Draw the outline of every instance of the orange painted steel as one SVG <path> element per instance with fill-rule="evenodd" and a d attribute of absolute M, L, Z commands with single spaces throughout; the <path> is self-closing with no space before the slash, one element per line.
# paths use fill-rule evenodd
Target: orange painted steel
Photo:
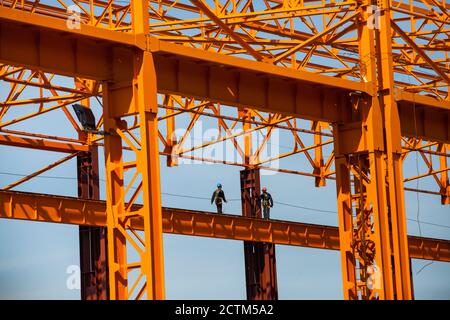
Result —
<path fill-rule="evenodd" d="M 44 139 L 40 139 L 24 137 L 20 137 L 12 135 L 6 135 L 0 134 L 0 145 L 19 147 L 34 149 L 38 150 L 42 150 L 66 153 L 83 152 L 88 151 L 89 147 L 85 145 L 64 143 Z"/>
<path fill-rule="evenodd" d="M 133 56 L 132 46 L 148 49 L 154 56 L 158 87 L 158 92 L 197 97 L 208 97 L 209 100 L 235 106 L 250 106 L 262 110 L 294 115 L 299 118 L 329 122 L 342 121 L 351 121 L 351 109 L 345 105 L 348 100 L 348 94 L 353 91 L 370 93 L 370 88 L 364 83 L 322 75 L 300 70 L 293 70 L 260 62 L 241 59 L 161 41 L 156 38 L 114 32 L 82 24 L 80 30 L 73 31 L 72 38 L 62 37 L 61 32 L 72 32 L 66 28 L 65 22 L 42 16 L 35 20 L 35 15 L 25 12 L 15 11 L 11 14 L 11 9 L 0 8 L 0 26 L 4 43 L 8 43 L 8 50 L 0 48 L 0 62 L 66 75 L 71 75 L 100 80 L 113 80 L 120 81 L 131 80 L 134 71 L 123 61 L 131 61 Z M 426 139 L 450 143 L 450 101 L 439 101 L 433 98 L 405 92 L 395 88 L 395 97 L 398 101 L 400 118 L 402 125 L 403 135 L 420 137 Z M 122 114 L 136 113 L 135 105 L 125 105 L 113 111 Z M 420 126 L 414 127 L 414 123 L 422 123 L 433 120 L 434 126 Z M 112 75 L 110 65 L 117 64 L 116 73 Z M 417 107 L 417 112 L 415 122 L 411 110 Z M 47 40 L 58 47 L 53 49 L 47 44 Z M 24 39 L 17 47 L 14 39 Z M 30 27 L 25 30 L 19 26 L 24 24 Z M 304 99 L 302 93 L 308 93 L 308 99 Z M 78 51 L 71 50 L 74 42 Z M 262 95 L 252 95 L 256 90 Z M 91 48 L 87 52 L 80 48 Z M 34 37 L 42 41 L 33 41 Z M 35 55 L 39 51 L 40 59 Z M 57 57 L 52 52 L 58 52 Z"/>
<path fill-rule="evenodd" d="M 68 153 L 87 152 L 91 146 L 104 147 L 105 157 L 107 202 L 101 220 L 107 226 L 110 294 L 111 299 L 143 298 L 164 299 L 164 279 L 162 233 L 168 226 L 181 233 L 277 243 L 284 241 L 310 246 L 333 242 L 334 249 L 340 248 L 344 294 L 346 299 L 412 299 L 409 257 L 447 257 L 449 248 L 440 240 L 407 237 L 404 190 L 440 195 L 443 206 L 450 203 L 450 189 L 447 160 L 450 141 L 450 47 L 447 40 L 449 4 L 444 1 L 406 0 L 358 1 L 351 0 L 295 1 L 270 0 L 264 1 L 138 0 L 122 1 L 82 0 L 74 2 L 79 11 L 77 27 L 68 27 L 74 17 L 65 0 L 52 4 L 31 0 L 2 0 L 0 13 L 0 79 L 11 84 L 0 109 L 0 145 Z M 252 168 L 302 153 L 313 169 L 307 172 L 277 168 L 281 172 L 301 174 L 315 178 L 316 187 L 324 187 L 327 179 L 335 179 L 338 201 L 339 233 L 334 229 L 333 240 L 322 238 L 331 228 L 307 226 L 305 239 L 291 240 L 298 224 L 176 211 L 161 208 L 159 154 L 167 156 L 167 166 L 176 166 L 181 158 L 196 159 L 192 152 L 230 140 L 243 161 L 232 162 L 210 159 L 200 160 Z M 65 198 L 64 205 L 77 207 L 61 217 L 60 198 L 46 198 L 46 208 L 34 217 L 29 203 L 3 214 L 38 220 L 67 219 L 73 223 L 99 222 L 95 208 L 80 208 L 78 201 Z M 80 139 L 11 130 L 7 127 L 60 110 Z M 70 103 L 102 98 L 103 113 L 95 127 L 104 129 L 106 136 L 84 132 L 68 109 Z M 218 129 L 227 135 L 195 146 L 184 146 L 188 135 L 202 117 L 217 117 Z M 287 152 L 270 158 L 260 157 L 275 127 L 292 133 L 295 142 Z M 403 177 L 402 164 L 411 152 L 419 154 L 428 171 L 411 177 Z M 176 115 L 191 115 L 189 128 L 178 142 L 173 135 L 177 128 Z M 407 187 L 409 182 L 426 177 L 433 178 L 439 190 L 435 191 Z M 374 288 L 367 285 L 373 267 L 379 268 L 382 280 Z M 127 245 L 139 252 L 140 262 L 130 264 L 127 260 Z M 130 267 L 141 269 L 135 284 L 127 283 Z M 252 148 L 252 135 L 264 132 L 262 145 Z M 27 87 L 39 89 L 39 96 L 20 98 Z M 14 109 L 32 110 L 27 114 L 5 121 Z M 237 107 L 237 119 L 222 111 L 223 105 Z M 58 84 L 60 75 L 73 78 L 74 87 Z M 158 94 L 163 96 L 165 115 L 158 117 Z M 314 134 L 313 145 L 305 145 L 300 134 Z M 244 133 L 229 134 L 241 120 Z M 299 120 L 310 121 L 310 130 L 299 126 Z M 158 123 L 165 121 L 166 135 L 158 131 Z M 333 143 L 333 151 L 324 159 L 325 149 Z M 125 183 L 125 171 L 132 172 L 132 180 Z M 132 205 L 140 198 L 144 199 L 142 208 Z M 132 161 L 124 162 L 124 152 L 132 155 Z M 38 171 L 19 181 L 25 181 L 37 175 Z M 178 225 L 174 217 L 186 219 Z M 237 140 L 243 134 L 243 147 Z M 324 135 L 334 139 L 322 141 Z M 28 106 L 39 106 L 37 112 Z"/>
<path fill-rule="evenodd" d="M 271 243 L 244 241 L 244 256 L 247 300 L 278 300 L 278 291 L 277 278 L 275 244 Z M 241 199 L 242 215 L 247 218 L 251 218 L 255 220 L 264 218 L 260 206 L 260 173 L 259 169 L 247 169 L 240 171 Z M 250 142 L 245 143 L 250 145 Z"/>
<path fill-rule="evenodd" d="M 255 219 L 233 215 L 219 215 L 208 212 L 163 207 L 163 229 L 164 233 L 245 241 L 262 242 L 319 249 L 340 250 L 338 228 L 330 226 L 319 225 L 285 221 Z M 0 191 L 0 218 L 25 220 L 43 222 L 106 227 L 106 205 L 105 201 L 83 200 L 75 198 L 30 193 L 6 191 Z M 450 262 L 450 240 L 434 239 L 409 236 L 408 241 L 411 258 L 439 261 Z M 142 231 L 143 227 L 142 219 L 137 219 L 130 225 L 137 230 Z"/>
<path fill-rule="evenodd" d="M 108 299 L 108 288 L 107 257 L 106 228 L 80 225 L 79 230 L 80 263 L 81 283 L 81 300 L 104 300 Z M 77 172 L 78 198 L 98 200 L 100 195 L 99 184 L 98 159 L 98 151 L 96 147 L 92 147 L 90 151 L 79 155 L 77 158 Z"/>

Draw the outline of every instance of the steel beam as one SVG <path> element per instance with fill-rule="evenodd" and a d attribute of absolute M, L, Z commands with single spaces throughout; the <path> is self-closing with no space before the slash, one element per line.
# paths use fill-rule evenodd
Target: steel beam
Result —
<path fill-rule="evenodd" d="M 126 61 L 119 61 L 120 58 L 115 59 L 113 54 L 114 48 L 123 48 L 129 51 L 135 46 L 141 47 L 145 45 L 145 37 L 141 36 L 140 39 L 131 34 L 111 31 L 87 25 L 81 24 L 79 29 L 68 29 L 66 20 L 51 18 L 41 15 L 33 14 L 17 10 L 0 7 L 0 59 L 3 63 L 23 66 L 34 69 L 70 76 L 77 76 L 88 79 L 103 80 L 111 79 L 112 75 L 111 62 L 116 62 L 114 72 L 118 72 L 118 67 L 128 75 L 132 75 L 131 69 Z"/>
<path fill-rule="evenodd" d="M 163 229 L 164 233 L 245 241 L 267 242 L 276 244 L 306 247 L 320 249 L 339 250 L 339 232 L 337 227 L 273 220 L 268 221 L 232 215 L 218 215 L 211 212 L 206 212 L 163 207 Z M 105 201 L 81 200 L 76 198 L 10 191 L 0 191 L 0 218 L 91 226 L 102 227 L 106 226 L 106 205 Z M 435 239 L 409 236 L 408 240 L 410 257 L 416 259 L 432 260 L 446 262 L 450 262 L 450 240 Z M 143 230 L 143 220 L 135 220 L 132 225 L 137 230 Z"/>
<path fill-rule="evenodd" d="M 21 137 L 14 135 L 0 134 L 0 145 L 27 148 L 31 149 L 51 151 L 64 153 L 85 152 L 89 151 L 89 146 L 79 144 L 58 142 L 45 139 L 30 138 L 26 137 Z"/>
<path fill-rule="evenodd" d="M 65 21 L 33 14 L 0 7 L 0 62 L 71 76 L 78 76 L 90 79 L 115 81 L 117 86 L 133 79 L 132 63 L 134 53 L 133 47 L 150 51 L 154 55 L 158 92 L 196 97 L 239 107 L 252 107 L 261 110 L 292 115 L 300 118 L 328 122 L 344 121 L 348 122 L 360 120 L 353 118 L 352 109 L 339 107 L 347 104 L 349 92 L 365 92 L 370 94 L 372 89 L 365 82 L 358 82 L 280 67 L 261 62 L 247 60 L 164 42 L 152 37 L 146 37 L 146 42 L 138 35 L 109 31 L 85 25 L 74 31 L 66 28 Z M 394 96 L 398 104 L 402 135 L 407 136 L 417 135 L 427 140 L 434 140 L 450 143 L 450 101 L 440 101 L 433 98 L 409 93 L 403 93 L 396 89 Z M 118 114 L 137 112 L 136 106 L 127 104 L 119 104 Z M 411 110 L 415 106 L 419 108 L 414 122 Z M 255 90 L 261 94 L 254 95 Z M 415 123 L 423 124 L 415 127 Z"/>

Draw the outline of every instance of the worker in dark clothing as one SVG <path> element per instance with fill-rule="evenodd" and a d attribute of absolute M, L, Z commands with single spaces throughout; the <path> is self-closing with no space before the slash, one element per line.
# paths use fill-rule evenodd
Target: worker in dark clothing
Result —
<path fill-rule="evenodd" d="M 218 214 L 222 214 L 222 204 L 223 202 L 227 203 L 224 192 L 222 189 L 222 186 L 219 182 L 217 185 L 217 189 L 214 192 L 211 199 L 211 205 L 214 201 L 217 207 L 217 212 Z"/>
<path fill-rule="evenodd" d="M 267 188 L 265 187 L 262 188 L 262 193 L 260 196 L 260 200 L 262 205 L 263 211 L 263 215 L 264 219 L 269 219 L 270 215 L 270 208 L 274 207 L 273 206 L 273 200 L 271 194 L 267 192 Z"/>

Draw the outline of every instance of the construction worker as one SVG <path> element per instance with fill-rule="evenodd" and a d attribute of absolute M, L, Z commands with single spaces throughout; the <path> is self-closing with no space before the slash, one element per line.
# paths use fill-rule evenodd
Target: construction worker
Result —
<path fill-rule="evenodd" d="M 211 200 L 211 205 L 214 201 L 217 207 L 217 212 L 218 214 L 222 214 L 222 204 L 223 202 L 227 203 L 224 192 L 222 189 L 222 186 L 219 182 L 217 185 L 217 189 L 213 192 Z"/>
<path fill-rule="evenodd" d="M 273 206 L 273 200 L 271 194 L 267 192 L 267 188 L 265 187 L 262 188 L 262 193 L 260 196 L 260 200 L 262 205 L 263 211 L 263 215 L 264 219 L 269 219 L 270 213 L 270 208 L 274 207 Z"/>

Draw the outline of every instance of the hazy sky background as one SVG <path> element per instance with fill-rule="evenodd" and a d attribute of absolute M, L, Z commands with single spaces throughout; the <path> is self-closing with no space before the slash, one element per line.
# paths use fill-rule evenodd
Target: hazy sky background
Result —
<path fill-rule="evenodd" d="M 67 289 L 67 266 L 79 264 L 78 226 L 0 219 L 0 299 L 80 299 L 80 291 Z M 243 243 L 239 241 L 214 239 L 164 234 L 166 289 L 167 299 L 242 299 L 246 298 Z M 276 250 L 279 298 L 284 299 L 342 299 L 342 286 L 340 256 L 338 251 L 333 251 L 277 245 Z M 161 157 L 161 183 L 163 193 L 209 198 L 217 182 L 221 182 L 229 199 L 240 199 L 239 168 L 221 165 L 194 164 L 171 168 L 166 167 L 166 159 Z M 288 174 L 262 175 L 262 185 L 267 186 L 275 201 L 300 206 L 332 211 L 336 211 L 336 193 L 334 181 L 327 180 L 327 187 L 315 188 L 313 178 Z M 405 192 L 405 200 L 408 219 L 416 219 L 419 212 L 419 220 L 445 226 L 422 224 L 420 233 L 425 237 L 450 239 L 450 206 L 441 206 L 439 197 Z M 27 174 L 65 156 L 61 154 L 0 146 L 0 189 L 21 177 L 10 174 Z M 419 270 L 430 262 L 422 260 L 413 260 L 414 290 L 416 299 L 450 299 L 450 263 L 434 262 L 417 274 Z M 72 160 L 36 178 L 12 190 L 72 196 L 77 196 L 76 161 Z M 32 132 L 74 136 L 61 111 L 57 110 L 29 121 L 14 125 L 8 128 Z M 300 209 L 276 203 L 270 215 L 276 219 L 337 226 L 337 214 Z M 214 211 L 208 200 L 189 198 L 163 194 L 162 199 L 163 206 Z M 304 156 L 298 155 L 281 161 L 281 167 L 297 170 L 311 171 Z M 293 142 L 292 135 L 281 133 L 279 141 L 271 141 L 273 147 L 284 153 Z M 404 165 L 404 177 L 417 173 L 415 155 L 410 155 Z M 35 110 L 36 106 L 24 107 L 12 107 L 4 120 Z M 231 201 L 224 206 L 224 212 L 241 215 L 240 201 Z M 436 190 L 437 186 L 431 178 L 420 180 L 419 188 Z M 420 235 L 416 221 L 408 220 L 407 225 L 409 235 Z M 0 81 L 0 101 L 4 101 L 9 87 L 8 83 Z M 205 130 L 217 123 L 215 119 L 205 119 L 203 125 Z M 103 150 L 100 149 L 100 175 L 103 180 Z M 25 91 L 22 98 L 36 97 L 36 91 Z M 188 122 L 186 116 L 177 121 L 179 127 Z M 313 137 L 305 137 L 305 144 L 310 143 Z M 420 158 L 419 171 L 425 172 Z M 70 81 L 62 79 L 61 83 L 71 85 Z M 105 198 L 103 186 L 100 197 Z M 325 148 L 326 157 L 331 149 Z M 415 181 L 408 186 L 417 187 Z"/>
<path fill-rule="evenodd" d="M 80 291 L 66 289 L 67 266 L 79 264 L 78 228 L 74 226 L 0 219 L 0 299 L 79 299 Z M 245 278 L 242 242 L 174 235 L 164 235 L 164 242 L 167 298 L 172 299 L 241 299 L 245 298 Z M 340 260 L 339 252 L 288 246 L 276 246 L 279 293 L 281 299 L 342 299 Z M 161 158 L 161 183 L 163 193 L 198 196 L 208 198 L 219 180 L 223 184 L 227 197 L 231 199 L 239 199 L 239 168 L 220 165 L 193 164 L 172 168 L 165 167 L 165 158 Z M 335 183 L 330 180 L 325 188 L 315 188 L 313 179 L 308 177 L 278 173 L 270 176 L 262 175 L 262 184 L 267 186 L 276 201 L 301 206 L 336 211 Z M 4 173 L 25 174 L 31 172 L 63 156 L 59 154 L 18 148 L 0 147 L 0 176 L 1 186 L 5 186 L 19 178 Z M 417 271 L 428 262 L 421 260 L 413 260 L 415 298 L 429 299 L 450 298 L 450 264 L 435 262 L 416 275 Z M 22 185 L 15 190 L 76 196 L 76 161 L 70 161 L 44 174 L 45 176 L 64 177 L 64 179 L 36 178 Z M 272 213 L 272 218 L 337 226 L 337 214 L 310 211 L 275 204 Z M 450 226 L 449 207 L 440 206 L 440 199 L 435 196 L 419 195 L 420 220 Z M 49 113 L 38 120 L 20 125 L 31 131 L 66 131 L 68 127 L 61 119 L 61 110 Z M 163 206 L 203 210 L 214 210 L 209 201 L 163 195 Z M 449 239 L 449 228 L 422 224 L 422 236 Z M 416 219 L 418 205 L 416 194 L 405 192 L 408 218 Z M 240 201 L 230 201 L 223 210 L 227 213 L 240 214 Z M 283 167 L 296 167 L 301 159 L 295 157 L 282 163 Z M 418 235 L 417 222 L 408 221 L 408 233 Z M 414 158 L 410 158 L 405 171 L 416 171 Z M 280 145 L 289 145 L 290 141 L 281 135 Z M 421 182 L 421 188 L 432 184 Z M 5 84 L 1 83 L 1 89 L 4 94 Z M 104 161 L 100 151 L 100 164 Z"/>

